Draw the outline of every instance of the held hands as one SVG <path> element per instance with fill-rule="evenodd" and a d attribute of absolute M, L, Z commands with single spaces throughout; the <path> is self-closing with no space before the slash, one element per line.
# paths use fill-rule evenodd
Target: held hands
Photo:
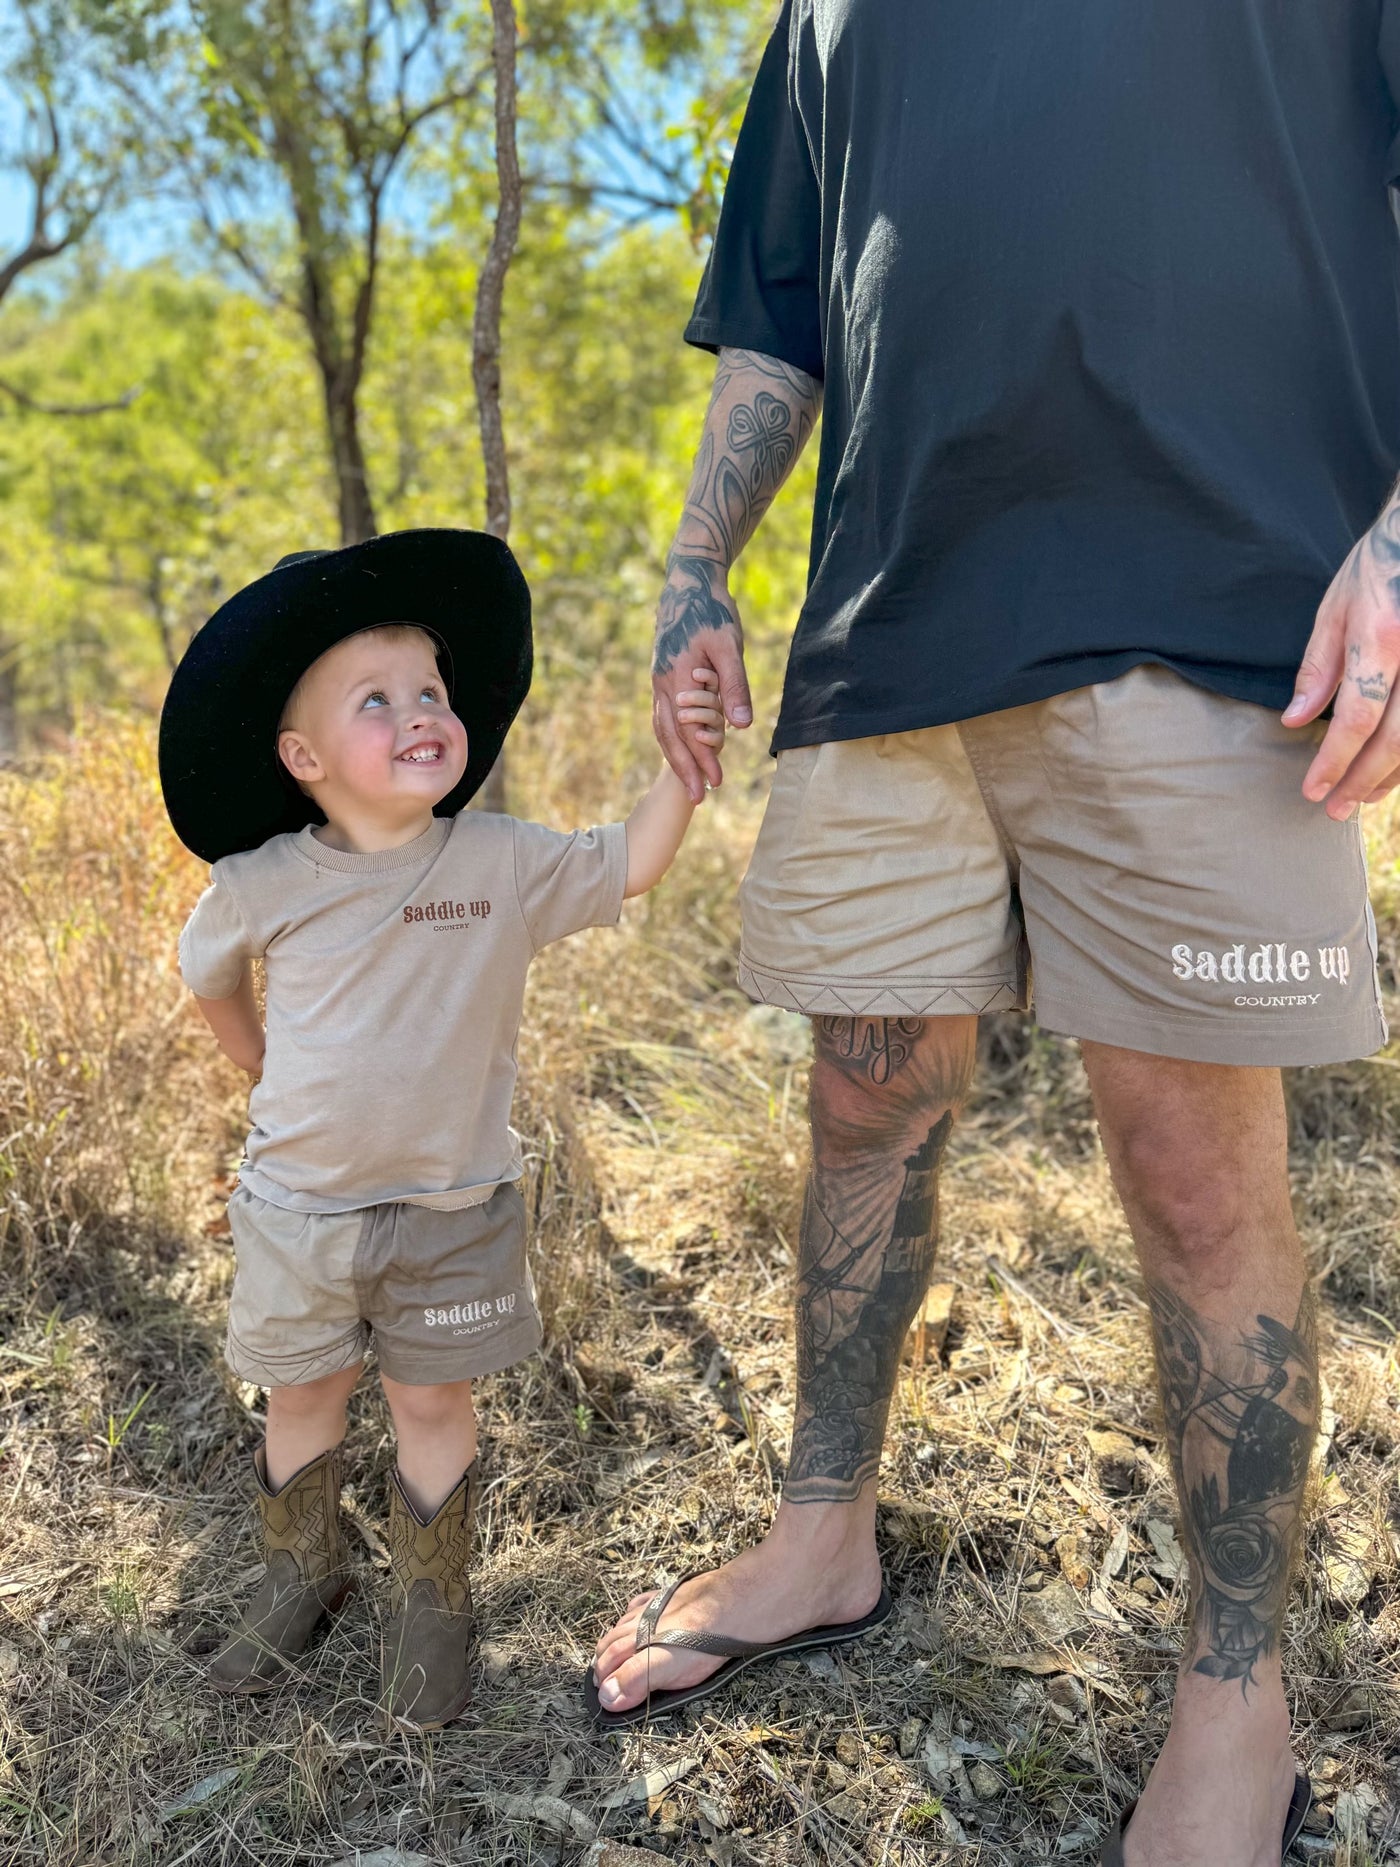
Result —
<path fill-rule="evenodd" d="M 742 730 L 752 723 L 752 706 L 744 667 L 742 626 L 721 565 L 677 551 L 672 556 L 658 609 L 653 675 L 653 725 L 656 738 L 670 766 L 695 804 L 702 801 L 706 788 L 717 788 L 723 780 L 720 756 L 726 723 Z M 686 687 L 688 670 L 690 680 L 707 690 L 699 694 Z"/>
<path fill-rule="evenodd" d="M 1295 698 L 1282 716 L 1285 725 L 1297 728 L 1317 718 L 1335 694 L 1334 716 L 1305 779 L 1302 793 L 1312 802 L 1324 802 L 1328 815 L 1339 821 L 1353 816 L 1361 803 L 1377 802 L 1400 783 L 1400 699 L 1395 692 L 1400 663 L 1400 502 L 1392 501 L 1372 528 L 1359 540 L 1326 594 L 1300 667 Z"/>

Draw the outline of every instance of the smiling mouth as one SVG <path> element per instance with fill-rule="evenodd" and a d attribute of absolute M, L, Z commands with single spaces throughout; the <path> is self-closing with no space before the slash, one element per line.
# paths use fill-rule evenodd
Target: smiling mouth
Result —
<path fill-rule="evenodd" d="M 437 741 L 417 746 L 399 755 L 397 761 L 418 766 L 435 765 L 442 761 L 444 749 Z"/>

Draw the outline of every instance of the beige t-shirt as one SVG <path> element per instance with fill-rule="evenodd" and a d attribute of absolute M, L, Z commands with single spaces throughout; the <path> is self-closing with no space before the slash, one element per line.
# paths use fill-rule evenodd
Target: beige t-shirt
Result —
<path fill-rule="evenodd" d="M 522 1171 L 519 1142 L 508 1122 L 516 1075 L 516 1046 L 528 966 L 541 947 L 580 929 L 618 921 L 628 868 L 624 824 L 568 834 L 494 814 L 466 811 L 394 850 L 362 855 L 328 848 L 305 829 L 220 861 L 180 938 L 180 970 L 187 985 L 202 998 L 230 997 L 249 959 L 265 960 L 267 1037 L 263 1076 L 252 1091 L 243 1183 L 252 1193 L 286 1209 L 326 1214 L 399 1199 L 449 1209 L 475 1204 Z"/>

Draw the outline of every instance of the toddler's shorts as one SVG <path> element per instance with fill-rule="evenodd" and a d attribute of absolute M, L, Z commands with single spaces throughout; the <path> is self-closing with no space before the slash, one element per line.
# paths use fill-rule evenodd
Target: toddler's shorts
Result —
<path fill-rule="evenodd" d="M 226 1358 L 238 1377 L 264 1387 L 299 1385 L 359 1364 L 372 1339 L 380 1369 L 400 1384 L 432 1385 L 479 1377 L 514 1364 L 539 1347 L 542 1329 L 527 1257 L 525 1204 L 517 1183 L 505 1182 L 483 1204 L 448 1212 L 397 1202 L 336 1214 L 299 1213 L 278 1207 L 238 1185 L 228 1204 L 237 1262 L 227 1332 Z"/>

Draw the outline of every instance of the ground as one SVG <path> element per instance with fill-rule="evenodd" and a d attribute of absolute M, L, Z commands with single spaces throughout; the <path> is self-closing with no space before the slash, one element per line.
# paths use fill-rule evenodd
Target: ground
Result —
<path fill-rule="evenodd" d="M 909 1345 L 881 1487 L 880 1539 L 897 1613 L 863 1646 L 753 1670 L 740 1685 L 646 1733 L 603 1739 L 584 1723 L 578 1687 L 596 1633 L 637 1588 L 714 1561 L 761 1532 L 777 1495 L 793 1400 L 789 1285 L 804 1156 L 805 1026 L 749 1007 L 733 985 L 734 891 L 762 799 L 762 761 L 744 761 L 661 894 L 540 963 L 523 1041 L 520 1108 L 548 1342 L 541 1356 L 482 1386 L 485 1487 L 474 1583 L 480 1622 L 476 1704 L 461 1725 L 433 1739 L 384 1738 L 374 1704 L 390 1442 L 383 1404 L 367 1379 L 353 1404 L 345 1499 L 362 1587 L 291 1691 L 243 1706 L 208 1694 L 201 1662 L 257 1570 L 246 1482 L 262 1401 L 222 1367 L 221 1320 L 233 1267 L 222 1206 L 236 1161 L 242 1090 L 194 1024 L 170 964 L 173 936 L 201 878 L 162 830 L 144 731 L 98 722 L 63 761 L 13 776 L 0 799 L 0 1171 L 0 1494 L 0 1863 L 182 1863 L 568 1863 L 644 1867 L 645 1851 L 682 1863 L 1089 1863 L 1110 1810 L 1139 1784 L 1163 1729 L 1184 1594 L 1140 1293 L 1072 1047 L 1012 1018 L 984 1030 L 978 1098 L 949 1154 L 939 1287 Z M 1291 1080 L 1296 1200 L 1324 1300 L 1328 1405 L 1288 1643 L 1299 1752 L 1320 1788 L 1304 1857 L 1351 1867 L 1400 1859 L 1400 1375 L 1394 1321 L 1400 1280 L 1397 1057 Z M 527 740 L 510 777 L 546 820 L 578 820 L 626 807 L 628 771 L 597 774 L 578 749 Z M 1372 831 L 1385 976 L 1395 986 L 1396 826 L 1383 816 Z"/>

